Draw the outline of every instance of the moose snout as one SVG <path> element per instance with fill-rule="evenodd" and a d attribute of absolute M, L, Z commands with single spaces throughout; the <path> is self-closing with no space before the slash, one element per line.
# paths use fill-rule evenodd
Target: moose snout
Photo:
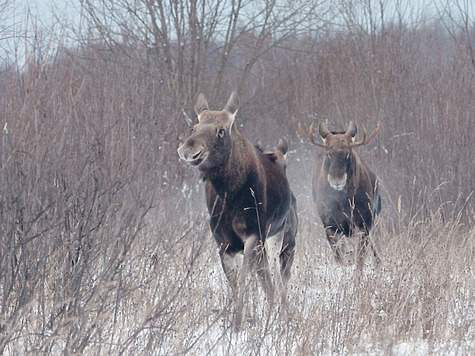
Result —
<path fill-rule="evenodd" d="M 339 177 L 335 177 L 329 174 L 328 174 L 327 178 L 329 183 L 332 188 L 338 191 L 339 191 L 343 190 L 346 184 L 347 176 L 346 172 L 345 174 L 344 172 L 343 176 Z"/>
<path fill-rule="evenodd" d="M 190 146 L 185 143 L 184 144 L 180 146 L 177 150 L 178 154 L 181 159 L 190 163 L 191 164 L 198 164 L 202 162 L 205 157 L 203 157 L 204 148 L 203 145 L 196 145 Z"/>

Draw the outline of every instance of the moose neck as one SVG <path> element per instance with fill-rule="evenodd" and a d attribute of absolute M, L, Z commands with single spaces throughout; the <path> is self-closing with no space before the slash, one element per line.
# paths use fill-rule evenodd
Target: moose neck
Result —
<path fill-rule="evenodd" d="M 251 144 L 237 129 L 233 128 L 232 132 L 233 138 L 229 156 L 227 161 L 221 166 L 206 173 L 205 178 L 211 183 L 218 194 L 222 197 L 227 196 L 228 198 L 232 197 L 240 190 L 247 180 L 247 178 L 252 171 L 258 169 L 256 163 L 258 160 L 254 148 Z"/>

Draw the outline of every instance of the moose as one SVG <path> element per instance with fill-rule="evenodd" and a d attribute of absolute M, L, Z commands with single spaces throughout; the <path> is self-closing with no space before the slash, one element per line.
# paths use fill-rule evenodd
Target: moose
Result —
<path fill-rule="evenodd" d="M 380 260 L 375 247 L 369 239 L 369 232 L 373 225 L 374 218 L 381 210 L 381 197 L 379 193 L 378 180 L 375 175 L 355 151 L 354 148 L 370 143 L 380 130 L 381 121 L 367 140 L 365 127 L 363 131 L 363 139 L 355 143 L 355 136 L 357 132 L 357 125 L 351 120 L 346 131 L 330 131 L 324 123 L 320 122 L 318 129 L 319 134 L 323 142 L 316 142 L 313 135 L 313 122 L 309 128 L 307 135 L 299 122 L 298 126 L 299 132 L 303 139 L 326 150 L 320 165 L 317 160 L 314 166 L 312 184 L 312 193 L 319 217 L 324 227 L 327 239 L 337 262 L 343 264 L 354 261 L 351 256 L 355 257 L 360 270 L 362 267 L 368 244 L 370 245 L 377 262 Z M 351 238 L 356 238 L 357 242 L 356 251 L 356 256 L 351 248 L 347 248 Z"/>
<path fill-rule="evenodd" d="M 253 146 L 246 137 L 241 134 L 234 122 L 239 106 L 239 100 L 237 92 L 233 92 L 223 110 L 219 111 L 210 110 L 205 96 L 201 92 L 197 97 L 194 108 L 199 120 L 191 134 L 178 149 L 179 157 L 194 167 L 198 167 L 201 177 L 205 182 L 206 203 L 210 216 L 211 231 L 217 244 L 223 270 L 231 287 L 235 302 L 235 329 L 241 327 L 247 276 L 257 271 L 270 306 L 273 302 L 276 289 L 285 304 L 285 288 L 290 276 L 290 270 L 293 262 L 298 221 L 296 209 L 296 200 L 290 188 L 286 175 L 286 155 L 288 148 L 287 143 L 281 139 L 275 151 L 264 152 L 260 144 Z"/>

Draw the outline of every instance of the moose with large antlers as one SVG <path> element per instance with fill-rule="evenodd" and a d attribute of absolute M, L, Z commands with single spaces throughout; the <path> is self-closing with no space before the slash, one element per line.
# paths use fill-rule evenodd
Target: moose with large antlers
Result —
<path fill-rule="evenodd" d="M 218 247 L 223 269 L 232 289 L 235 300 L 235 328 L 241 328 L 246 280 L 251 271 L 257 272 L 260 277 L 271 306 L 274 296 L 274 290 L 280 292 L 281 298 L 285 302 L 285 286 L 290 277 L 290 269 L 293 262 L 297 227 L 296 200 L 290 189 L 285 171 L 287 146 L 286 141 L 280 140 L 277 150 L 265 153 L 259 145 L 253 146 L 239 131 L 234 122 L 239 106 L 238 94 L 234 91 L 222 111 L 209 110 L 207 101 L 203 94 L 198 95 L 195 106 L 195 110 L 199 122 L 194 127 L 192 133 L 178 149 L 178 153 L 181 159 L 198 168 L 205 183 L 206 201 L 210 216 L 210 227 Z M 238 257 L 243 254 L 242 263 L 238 264 Z"/>
<path fill-rule="evenodd" d="M 358 267 L 362 267 L 368 243 L 371 247 L 375 258 L 379 261 L 376 249 L 369 239 L 369 232 L 373 225 L 374 217 L 381 211 L 381 199 L 376 176 L 355 151 L 355 147 L 365 145 L 372 141 L 381 128 L 381 121 L 367 140 L 366 132 L 363 128 L 363 140 L 355 142 L 357 127 L 354 122 L 350 122 L 347 130 L 342 132 L 330 131 L 322 121 L 317 129 L 322 142 L 315 141 L 313 134 L 313 122 L 306 134 L 299 122 L 298 126 L 300 135 L 308 142 L 325 149 L 322 161 L 315 163 L 312 182 L 312 191 L 318 214 L 324 226 L 327 239 L 333 251 L 335 259 L 340 263 L 354 261 L 355 255 Z M 356 248 L 356 255 L 349 246 L 348 239 L 353 237 L 359 238 Z"/>

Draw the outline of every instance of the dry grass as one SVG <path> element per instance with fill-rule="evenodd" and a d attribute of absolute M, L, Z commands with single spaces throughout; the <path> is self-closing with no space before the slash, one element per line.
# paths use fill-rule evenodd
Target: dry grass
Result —
<path fill-rule="evenodd" d="M 338 267 L 332 260 L 321 230 L 312 223 L 313 215 L 307 214 L 301 216 L 298 251 L 289 290 L 290 309 L 288 315 L 276 310 L 269 314 L 264 306 L 264 296 L 255 283 L 251 294 L 255 299 L 250 302 L 250 319 L 243 332 L 236 334 L 231 329 L 229 294 L 214 245 L 199 215 L 188 225 L 157 225 L 152 223 L 141 233 L 124 257 L 114 278 L 108 277 L 110 248 L 104 251 L 74 295 L 65 300 L 55 296 L 67 282 L 55 270 L 56 260 L 63 259 L 61 248 L 48 254 L 53 266 L 44 269 L 46 284 L 37 286 L 40 294 L 32 297 L 21 309 L 21 324 L 14 330 L 3 326 L 14 333 L 4 349 L 5 354 L 83 352 L 90 354 L 185 354 L 232 354 L 236 353 L 257 354 L 281 353 L 308 354 L 351 353 L 392 354 L 406 342 L 421 353 L 468 354 L 474 343 L 473 283 L 474 231 L 460 232 L 454 224 L 441 225 L 439 220 L 429 220 L 415 237 L 413 228 L 395 234 L 381 221 L 379 238 L 387 242 L 383 251 L 383 265 L 379 268 L 368 265 L 362 278 L 356 275 L 352 267 Z"/>
<path fill-rule="evenodd" d="M 275 146 L 279 136 L 286 136 L 290 144 L 288 175 L 297 198 L 300 222 L 296 258 L 289 287 L 290 311 L 267 310 L 262 291 L 252 279 L 246 326 L 240 334 L 231 332 L 231 300 L 208 225 L 198 173 L 179 163 L 176 148 L 189 127 L 182 102 L 171 101 L 167 87 L 160 82 L 154 63 L 145 63 L 139 53 L 128 53 L 125 47 L 113 54 L 94 44 L 75 51 L 59 50 L 48 57 L 31 54 L 27 68 L 3 67 L 0 82 L 1 141 L 0 148 L 0 354 L 300 354 L 470 354 L 475 342 L 475 298 L 474 259 L 475 249 L 474 168 L 471 145 L 473 141 L 474 83 L 472 60 L 463 38 L 445 38 L 436 26 L 419 29 L 401 28 L 370 37 L 363 33 L 331 33 L 318 39 L 294 38 L 275 49 L 252 72 L 242 89 L 243 105 L 236 122 L 251 139 L 261 138 L 265 146 Z M 383 120 L 383 130 L 374 144 L 360 151 L 383 181 L 383 210 L 372 235 L 382 253 L 382 264 L 377 268 L 369 258 L 363 276 L 335 264 L 310 199 L 310 166 L 320 151 L 305 145 L 297 136 L 296 123 L 322 119 L 343 127 L 351 118 L 371 128 L 379 120 Z"/>

